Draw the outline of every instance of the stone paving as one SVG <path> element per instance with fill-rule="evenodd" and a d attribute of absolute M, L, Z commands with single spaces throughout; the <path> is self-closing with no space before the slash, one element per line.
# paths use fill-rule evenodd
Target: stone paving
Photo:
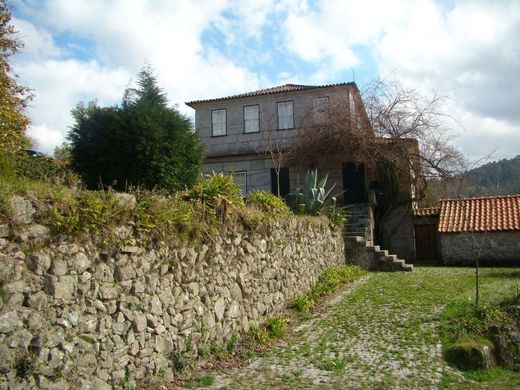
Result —
<path fill-rule="evenodd" d="M 456 286 L 450 285 L 448 268 L 420 268 L 411 273 L 373 274 L 358 281 L 328 303 L 329 308 L 316 314 L 292 331 L 291 336 L 268 351 L 253 359 L 244 367 L 210 373 L 215 379 L 212 389 L 438 389 L 444 374 L 464 381 L 462 374 L 446 366 L 442 358 L 442 349 L 438 334 L 438 318 L 448 298 L 458 293 Z"/>

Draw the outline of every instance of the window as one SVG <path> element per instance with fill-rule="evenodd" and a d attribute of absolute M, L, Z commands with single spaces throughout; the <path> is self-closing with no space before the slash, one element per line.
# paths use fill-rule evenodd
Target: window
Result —
<path fill-rule="evenodd" d="M 244 197 L 247 193 L 247 176 L 246 171 L 238 171 L 234 172 L 229 173 L 232 177 L 234 183 L 239 186 L 239 187 Z"/>
<path fill-rule="evenodd" d="M 259 132 L 259 105 L 255 105 L 251 106 L 244 106 L 244 133 L 252 133 Z"/>
<path fill-rule="evenodd" d="M 294 127 L 293 118 L 293 104 L 292 100 L 287 102 L 277 102 L 278 116 L 278 130 L 292 129 Z"/>
<path fill-rule="evenodd" d="M 226 111 L 225 109 L 222 109 L 218 110 L 213 110 L 212 113 L 212 136 L 221 136 L 226 135 Z"/>
<path fill-rule="evenodd" d="M 327 96 L 323 97 L 313 98 L 313 111 L 314 121 L 317 123 L 322 123 L 328 119 L 329 117 L 329 98 L 330 97 Z"/>

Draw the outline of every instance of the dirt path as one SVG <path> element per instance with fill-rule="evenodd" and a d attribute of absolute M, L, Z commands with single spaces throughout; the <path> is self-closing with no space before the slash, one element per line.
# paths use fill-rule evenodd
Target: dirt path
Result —
<path fill-rule="evenodd" d="M 450 278 L 453 269 L 443 268 L 418 268 L 411 273 L 373 274 L 357 282 L 329 303 L 329 309 L 315 315 L 295 329 L 294 334 L 285 341 L 249 361 L 246 366 L 222 372 L 207 373 L 216 379 L 210 389 L 429 389 L 438 388 L 444 375 L 462 378 L 461 374 L 446 366 L 442 358 L 441 345 L 438 334 L 438 323 L 439 315 L 447 301 L 463 291 Z"/>

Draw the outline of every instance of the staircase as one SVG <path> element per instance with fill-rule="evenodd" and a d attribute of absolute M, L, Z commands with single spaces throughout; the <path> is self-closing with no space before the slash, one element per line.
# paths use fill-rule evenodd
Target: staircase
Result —
<path fill-rule="evenodd" d="M 354 263 L 366 269 L 377 271 L 413 271 L 413 265 L 404 263 L 405 261 L 392 254 L 389 254 L 387 250 L 382 249 L 377 245 L 373 245 L 373 228 L 374 224 L 372 210 L 368 204 L 357 204 L 349 206 L 347 216 L 347 221 L 344 228 L 345 254 L 348 263 Z"/>
<path fill-rule="evenodd" d="M 372 232 L 374 223 L 373 220 L 372 208 L 367 204 L 355 204 L 347 206 L 347 221 L 343 230 L 344 237 L 364 237 L 367 242 L 373 242 Z"/>
<path fill-rule="evenodd" d="M 345 252 L 347 263 L 353 263 L 358 265 L 363 268 L 375 271 L 413 271 L 413 265 L 409 264 L 406 264 L 404 260 L 400 259 L 395 255 L 389 254 L 387 250 L 383 250 L 377 245 L 368 244 L 363 237 L 349 236 L 351 237 L 345 237 Z"/>

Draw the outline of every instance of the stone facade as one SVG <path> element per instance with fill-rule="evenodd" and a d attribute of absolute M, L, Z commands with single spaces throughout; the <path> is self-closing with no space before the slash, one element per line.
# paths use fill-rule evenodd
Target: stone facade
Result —
<path fill-rule="evenodd" d="M 329 104 L 340 105 L 357 111 L 366 116 L 357 87 L 352 83 L 346 83 L 337 85 L 307 88 L 267 94 L 247 94 L 247 96 L 215 99 L 186 103 L 195 110 L 195 126 L 202 143 L 205 157 L 228 156 L 250 154 L 255 155 L 265 150 L 266 139 L 265 132 L 271 132 L 271 138 L 286 139 L 285 146 L 289 145 L 292 139 L 300 136 L 307 122 L 313 114 L 313 99 L 328 97 Z M 284 131 L 278 131 L 278 114 L 277 103 L 288 101 L 293 102 L 293 127 Z M 245 133 L 244 116 L 244 107 L 253 106 L 259 106 L 259 131 L 254 133 Z M 226 134 L 221 136 L 212 136 L 212 114 L 213 110 L 226 110 Z"/>
<path fill-rule="evenodd" d="M 355 120 L 368 121 L 357 87 L 352 82 L 336 85 L 291 89 L 270 93 L 252 93 L 245 96 L 216 99 L 186 103 L 195 109 L 195 126 L 203 146 L 204 161 L 203 173 L 220 172 L 230 173 L 237 172 L 244 174 L 246 183 L 242 188 L 245 195 L 257 190 L 271 191 L 272 187 L 271 169 L 275 166 L 266 151 L 270 146 L 273 150 L 286 149 L 308 129 L 309 124 L 316 120 L 315 99 L 327 99 L 327 110 L 339 107 L 347 107 L 346 122 Z M 329 174 L 329 185 L 336 184 L 336 192 L 343 191 L 342 163 L 349 160 L 343 157 L 333 161 L 321 163 L 317 167 L 320 174 Z M 278 118 L 277 103 L 290 101 L 293 105 L 293 127 L 283 130 L 278 130 Z M 252 133 L 245 133 L 244 107 L 257 106 L 259 111 L 258 132 Z M 226 110 L 226 135 L 212 136 L 212 114 L 213 110 Z M 308 167 L 290 167 L 285 160 L 282 165 L 289 169 L 290 191 L 297 189 L 298 181 L 302 182 Z M 372 179 L 367 171 L 366 187 Z"/>
<path fill-rule="evenodd" d="M 0 329 L 0 388 L 87 389 L 110 389 L 112 385 L 156 375 L 170 375 L 186 356 L 197 356 L 208 350 L 212 344 L 222 344 L 284 309 L 293 298 L 308 291 L 325 268 L 345 263 L 342 237 L 330 230 L 325 220 L 294 217 L 272 222 L 261 231 L 251 231 L 238 224 L 224 225 L 218 235 L 204 243 L 183 246 L 163 243 L 153 246 L 121 246 L 109 251 L 99 248 L 89 236 L 73 240 L 64 237 L 49 241 L 47 228 L 29 223 L 14 231 L 2 224 L 5 238 L 0 238 L 0 278 L 1 286 Z"/>
<path fill-rule="evenodd" d="M 520 231 L 499 231 L 497 232 L 473 233 L 441 233 L 440 241 L 442 257 L 445 264 L 454 265 L 474 265 L 474 251 L 481 247 L 479 259 L 484 265 L 498 265 L 511 264 L 520 265 Z"/>
<path fill-rule="evenodd" d="M 306 131 L 316 131 L 320 124 L 339 119 L 346 129 L 351 128 L 364 129 L 368 136 L 373 134 L 365 108 L 358 89 L 354 82 L 320 86 L 300 86 L 291 84 L 234 96 L 190 102 L 186 104 L 195 110 L 195 126 L 201 140 L 204 158 L 203 173 L 221 172 L 235 175 L 235 181 L 240 185 L 243 195 L 259 190 L 276 192 L 277 177 L 273 171 L 274 165 L 267 150 L 274 151 L 274 161 L 278 163 L 276 150 L 289 150 L 294 141 L 302 137 Z M 286 196 L 302 185 L 308 168 L 317 168 L 320 178 L 328 174 L 327 190 L 334 185 L 333 194 L 339 194 L 338 202 L 348 204 L 367 204 L 368 191 L 381 186 L 382 178 L 374 164 L 357 160 L 355 156 L 343 154 L 335 155 L 325 153 L 314 161 L 292 161 L 282 160 L 281 166 L 285 170 L 280 179 L 281 195 Z M 400 194 L 407 203 L 377 223 L 382 233 L 379 239 L 380 244 L 402 258 L 409 260 L 414 258 L 414 249 L 411 201 L 412 193 L 410 177 L 399 178 Z M 278 130 L 278 103 L 292 102 L 293 112 L 293 128 Z M 253 106 L 258 108 L 258 132 L 246 133 L 245 109 Z M 217 136 L 213 134 L 212 114 L 215 110 L 225 112 L 225 133 Z M 418 147 L 417 141 L 403 140 L 413 154 Z M 387 145 L 388 153 L 394 153 L 393 143 L 385 141 L 382 145 Z M 409 172 L 407 158 L 399 162 L 407 167 L 403 172 Z M 316 102 L 327 101 L 325 110 Z M 385 194 L 386 190 L 380 187 L 380 193 Z"/>

